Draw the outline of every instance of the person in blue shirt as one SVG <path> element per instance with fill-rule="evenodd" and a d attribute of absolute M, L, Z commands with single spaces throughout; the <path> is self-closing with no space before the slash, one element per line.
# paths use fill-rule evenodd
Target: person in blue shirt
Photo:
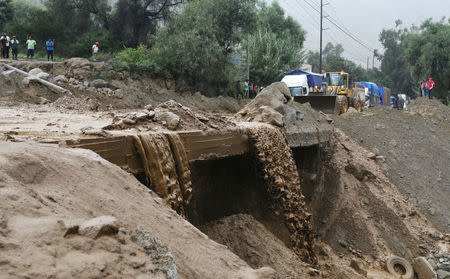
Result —
<path fill-rule="evenodd" d="M 55 44 L 53 40 L 52 39 L 48 39 L 48 41 L 46 42 L 47 54 L 47 58 L 49 62 L 51 57 L 52 62 L 54 58 L 54 48 Z"/>

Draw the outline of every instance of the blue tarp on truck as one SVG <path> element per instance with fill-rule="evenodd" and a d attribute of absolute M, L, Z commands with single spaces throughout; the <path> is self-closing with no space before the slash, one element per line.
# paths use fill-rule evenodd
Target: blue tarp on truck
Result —
<path fill-rule="evenodd" d="M 384 87 L 382 86 L 378 86 L 378 92 L 380 96 L 380 104 L 382 105 L 384 104 L 383 99 L 384 101 Z"/>
<path fill-rule="evenodd" d="M 324 76 L 319 74 L 302 71 L 298 69 L 297 69 L 283 75 L 283 77 L 287 75 L 305 75 L 307 76 L 308 84 L 309 87 L 313 87 L 317 86 L 320 89 L 322 87 L 322 83 L 326 81 L 325 80 Z"/>

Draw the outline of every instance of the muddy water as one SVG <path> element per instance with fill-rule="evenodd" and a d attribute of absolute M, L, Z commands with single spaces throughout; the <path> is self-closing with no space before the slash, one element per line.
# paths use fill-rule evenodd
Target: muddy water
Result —
<path fill-rule="evenodd" d="M 142 161 L 146 175 L 148 184 L 152 190 L 156 192 L 161 197 L 175 210 L 180 214 L 185 215 L 185 206 L 189 201 L 192 190 L 187 159 L 183 144 L 177 135 L 155 134 L 142 134 L 135 137 L 135 144 Z"/>
<path fill-rule="evenodd" d="M 280 130 L 269 127 L 259 127 L 248 130 L 249 138 L 252 144 L 257 161 L 258 167 L 264 178 L 265 187 L 273 203 L 270 205 L 277 215 L 283 216 L 287 227 L 290 233 L 290 238 L 294 251 L 304 260 L 308 262 L 315 262 L 316 260 L 312 250 L 313 237 L 311 220 L 311 215 L 307 212 L 298 174 L 292 152 L 288 145 L 286 137 Z"/>
<path fill-rule="evenodd" d="M 174 133 L 167 133 L 166 135 L 169 141 L 175 163 L 178 179 L 178 180 L 183 198 L 183 202 L 185 207 L 188 205 L 192 197 L 192 188 L 191 173 L 189 167 L 189 163 L 183 142 L 182 141 L 178 134 Z"/>

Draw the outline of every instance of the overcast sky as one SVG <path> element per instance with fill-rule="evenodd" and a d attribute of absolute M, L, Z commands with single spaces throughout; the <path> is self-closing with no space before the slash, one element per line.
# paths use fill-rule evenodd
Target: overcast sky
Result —
<path fill-rule="evenodd" d="M 450 16 L 450 0 L 340 0 L 323 0 L 325 3 L 330 3 L 324 7 L 324 12 L 329 15 L 337 22 L 348 30 L 364 42 L 371 48 L 383 50 L 378 40 L 379 34 L 383 28 L 392 28 L 395 24 L 395 20 L 400 19 L 403 21 L 403 25 L 408 27 L 412 24 L 418 25 L 426 19 L 432 17 L 436 20 L 440 19 L 444 16 Z M 313 4 L 319 10 L 320 4 L 320 0 L 278 0 L 278 2 L 285 10 L 288 14 L 298 21 L 307 32 L 305 46 L 307 49 L 319 51 L 319 20 L 320 18 L 319 13 L 312 9 L 306 2 Z M 365 65 L 369 51 L 365 49 L 324 19 L 324 28 L 330 28 L 324 32 L 324 46 L 328 41 L 333 43 L 340 42 L 344 47 L 345 51 L 344 56 L 360 64 Z M 265 0 L 270 3 L 275 0 Z M 372 63 L 371 57 L 369 62 Z"/>

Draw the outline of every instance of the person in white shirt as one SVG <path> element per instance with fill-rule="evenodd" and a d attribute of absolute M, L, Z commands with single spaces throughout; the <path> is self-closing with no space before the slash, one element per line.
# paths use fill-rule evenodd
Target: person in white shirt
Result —
<path fill-rule="evenodd" d="M 7 35 L 6 31 L 0 39 L 2 48 L 2 57 L 8 59 L 9 57 L 10 41 L 10 37 L 8 36 Z"/>
<path fill-rule="evenodd" d="M 99 49 L 99 42 L 96 42 L 92 47 L 92 54 L 93 56 L 98 53 Z"/>

